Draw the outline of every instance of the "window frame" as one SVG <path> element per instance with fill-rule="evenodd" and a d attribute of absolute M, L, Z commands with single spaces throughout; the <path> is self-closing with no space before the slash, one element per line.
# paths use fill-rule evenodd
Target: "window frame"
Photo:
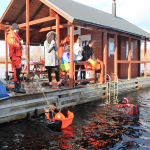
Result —
<path fill-rule="evenodd" d="M 109 38 L 108 51 L 108 55 L 110 58 L 110 55 L 114 55 L 115 46 L 114 43 L 114 38 Z M 113 51 L 111 50 L 110 49 L 110 43 L 113 43 L 114 47 L 113 45 Z"/>
<path fill-rule="evenodd" d="M 126 58 L 128 58 L 129 46 L 129 41 L 126 41 Z M 133 42 L 131 42 L 131 58 L 133 58 Z M 127 50 L 127 46 L 128 44 L 128 48 Z"/>

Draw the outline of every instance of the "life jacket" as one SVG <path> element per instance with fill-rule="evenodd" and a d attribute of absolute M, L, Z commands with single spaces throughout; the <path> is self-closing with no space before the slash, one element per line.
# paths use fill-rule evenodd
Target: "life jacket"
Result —
<path fill-rule="evenodd" d="M 68 111 L 68 115 L 67 113 L 68 118 L 64 118 L 66 117 L 60 112 L 57 113 L 53 119 L 53 121 L 58 120 L 62 121 L 62 125 L 61 128 L 65 128 L 69 126 L 72 122 L 74 117 L 74 114 L 72 112 Z"/>
<path fill-rule="evenodd" d="M 16 60 L 15 56 L 16 57 L 21 57 L 22 55 L 22 50 L 21 52 L 19 41 L 21 41 L 21 40 L 18 34 L 16 34 L 11 30 L 12 31 L 8 32 L 7 39 L 7 41 L 9 45 L 9 57 L 12 57 L 12 60 Z"/>

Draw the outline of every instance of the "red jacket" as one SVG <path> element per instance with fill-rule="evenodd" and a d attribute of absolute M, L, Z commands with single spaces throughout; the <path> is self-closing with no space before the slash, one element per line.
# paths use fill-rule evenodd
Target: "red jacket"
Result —
<path fill-rule="evenodd" d="M 19 41 L 21 41 L 21 40 L 18 34 L 15 33 L 11 30 L 12 31 L 8 32 L 7 39 L 7 41 L 9 45 L 9 57 L 12 57 L 12 60 L 16 60 L 18 58 L 16 57 L 21 57 L 22 55 L 22 50 L 21 52 Z"/>

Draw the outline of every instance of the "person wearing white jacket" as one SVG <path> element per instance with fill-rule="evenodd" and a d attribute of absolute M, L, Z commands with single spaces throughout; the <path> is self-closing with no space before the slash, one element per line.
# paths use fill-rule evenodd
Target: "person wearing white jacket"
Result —
<path fill-rule="evenodd" d="M 82 60 L 83 56 L 82 55 L 83 48 L 82 47 L 82 39 L 80 38 L 78 38 L 76 43 L 74 45 L 74 61 L 78 61 L 77 62 L 81 60 Z M 76 65 L 75 69 L 78 70 L 79 70 L 80 66 L 81 65 Z M 78 72 L 75 72 L 75 80 L 77 80 L 77 78 Z"/>

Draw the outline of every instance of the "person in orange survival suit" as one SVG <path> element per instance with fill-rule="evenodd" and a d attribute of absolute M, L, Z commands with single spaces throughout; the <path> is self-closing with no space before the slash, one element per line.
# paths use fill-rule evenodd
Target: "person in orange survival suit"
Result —
<path fill-rule="evenodd" d="M 137 103 L 136 105 L 130 104 L 128 103 L 128 99 L 127 98 L 123 98 L 122 103 L 117 105 L 108 106 L 108 107 L 112 107 L 125 108 L 129 108 L 131 109 L 127 109 L 125 112 L 132 115 L 140 115 L 139 105 Z"/>
<path fill-rule="evenodd" d="M 19 26 L 15 23 L 13 23 L 12 26 L 11 30 L 8 33 L 7 37 L 7 41 L 9 45 L 9 56 L 12 62 L 12 66 L 14 70 L 14 78 L 15 92 L 20 93 L 25 93 L 27 92 L 23 89 L 21 87 L 20 72 L 21 74 L 21 59 L 23 46 L 22 48 L 23 42 L 23 40 L 21 40 L 18 34 L 19 30 Z"/>
<path fill-rule="evenodd" d="M 54 117 L 53 117 L 51 122 L 49 111 L 49 109 L 44 108 L 45 113 L 45 117 L 47 120 L 47 126 L 51 128 L 54 127 L 59 127 L 57 128 L 62 129 L 67 127 L 72 123 L 74 116 L 74 114 L 67 109 L 69 108 L 65 107 L 61 108 L 60 112 L 54 105 L 49 105 L 50 110 L 55 113 L 56 113 Z"/>

